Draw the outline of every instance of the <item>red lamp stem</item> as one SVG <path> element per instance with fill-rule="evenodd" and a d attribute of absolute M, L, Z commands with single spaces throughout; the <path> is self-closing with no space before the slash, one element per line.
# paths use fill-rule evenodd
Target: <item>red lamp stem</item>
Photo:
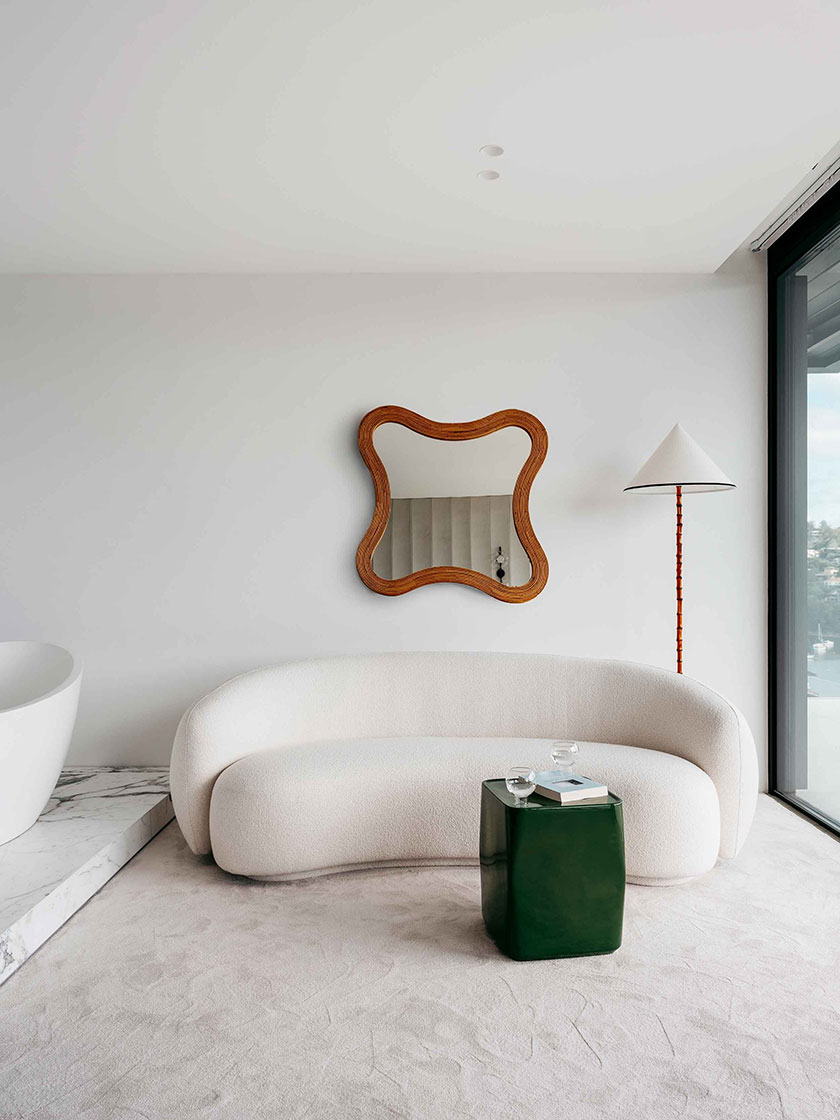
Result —
<path fill-rule="evenodd" d="M 677 607 L 676 622 L 677 673 L 682 673 L 683 645 L 683 623 L 682 618 L 683 606 L 682 583 L 682 501 L 681 486 L 677 484 L 676 489 L 676 603 Z"/>

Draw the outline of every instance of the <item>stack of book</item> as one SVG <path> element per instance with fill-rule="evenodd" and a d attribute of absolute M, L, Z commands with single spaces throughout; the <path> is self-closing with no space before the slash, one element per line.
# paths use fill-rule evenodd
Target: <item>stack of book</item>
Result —
<path fill-rule="evenodd" d="M 585 802 L 606 802 L 608 798 L 608 790 L 606 786 L 596 781 L 568 771 L 543 771 L 536 774 L 536 793 L 543 797 L 557 801 L 564 805 Z"/>

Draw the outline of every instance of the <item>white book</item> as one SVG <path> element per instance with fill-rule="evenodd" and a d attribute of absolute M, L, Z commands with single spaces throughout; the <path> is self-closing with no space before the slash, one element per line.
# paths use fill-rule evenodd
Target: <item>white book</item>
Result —
<path fill-rule="evenodd" d="M 566 771 L 545 771 L 536 773 L 536 793 L 546 798 L 558 801 L 562 804 L 571 804 L 582 801 L 607 800 L 608 790 L 606 786 L 594 780 Z"/>

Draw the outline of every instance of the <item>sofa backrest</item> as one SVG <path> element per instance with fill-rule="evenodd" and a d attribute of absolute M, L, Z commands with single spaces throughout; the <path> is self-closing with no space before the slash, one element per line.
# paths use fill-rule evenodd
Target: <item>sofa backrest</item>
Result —
<path fill-rule="evenodd" d="M 173 749 L 171 777 L 173 800 L 181 829 L 194 852 L 210 851 L 209 806 L 214 780 L 230 764 L 248 754 L 276 747 L 351 738 L 414 736 L 565 738 L 631 745 L 675 754 L 705 770 L 717 788 L 721 812 L 721 856 L 734 856 L 750 827 L 757 792 L 757 765 L 754 742 L 744 719 L 728 701 L 692 679 L 658 668 L 628 662 L 549 655 L 464 652 L 460 653 L 392 653 L 303 661 L 255 670 L 225 683 L 192 706 L 181 721 Z"/>

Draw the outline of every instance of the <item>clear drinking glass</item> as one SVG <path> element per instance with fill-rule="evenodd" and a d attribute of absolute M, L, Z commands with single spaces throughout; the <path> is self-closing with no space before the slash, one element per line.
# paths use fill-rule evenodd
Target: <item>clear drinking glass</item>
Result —
<path fill-rule="evenodd" d="M 507 790 L 516 798 L 516 805 L 520 807 L 527 807 L 526 799 L 536 790 L 536 777 L 534 771 L 528 767 L 513 767 L 508 771 L 505 780 Z"/>
<path fill-rule="evenodd" d="M 559 770 L 570 772 L 574 771 L 577 764 L 579 753 L 579 748 L 577 742 L 569 740 L 559 740 L 552 743 L 551 758 L 555 768 Z"/>

